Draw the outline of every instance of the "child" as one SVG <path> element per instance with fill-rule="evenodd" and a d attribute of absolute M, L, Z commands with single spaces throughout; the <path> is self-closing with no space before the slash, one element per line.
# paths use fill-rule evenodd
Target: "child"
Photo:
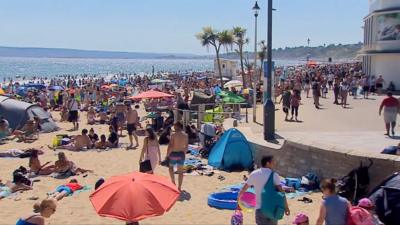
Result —
<path fill-rule="evenodd" d="M 57 201 L 59 201 L 65 197 L 69 196 L 67 195 L 72 195 L 73 193 L 74 192 L 83 188 L 78 182 L 76 179 L 71 179 L 70 182 L 64 185 L 62 185 L 56 188 L 56 190 L 53 196 Z"/>
<path fill-rule="evenodd" d="M 360 207 L 368 211 L 372 218 L 373 224 L 376 225 L 383 225 L 383 224 L 379 219 L 377 215 L 375 214 L 374 209 L 375 207 L 371 200 L 367 198 L 362 198 L 364 199 L 359 200 L 358 207 Z"/>
<path fill-rule="evenodd" d="M 293 224 L 298 225 L 309 225 L 309 220 L 308 216 L 302 213 L 298 213 L 300 214 L 297 214 L 294 221 L 293 220 Z"/>
<path fill-rule="evenodd" d="M 108 147 L 108 143 L 105 135 L 101 135 L 100 140 L 100 141 L 95 144 L 95 148 L 98 149 L 106 149 Z"/>

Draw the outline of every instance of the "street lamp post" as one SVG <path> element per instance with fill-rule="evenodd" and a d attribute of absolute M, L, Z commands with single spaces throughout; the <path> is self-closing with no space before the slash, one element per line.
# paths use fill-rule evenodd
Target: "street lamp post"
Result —
<path fill-rule="evenodd" d="M 272 20 L 273 4 L 273 0 L 268 0 L 268 16 L 267 39 L 267 69 L 266 67 L 267 84 L 264 83 L 264 86 L 266 86 L 266 99 L 264 103 L 264 139 L 268 141 L 275 140 L 275 107 L 274 103 L 272 99 L 272 46 Z"/>
<path fill-rule="evenodd" d="M 258 5 L 258 3 L 256 0 L 254 7 L 251 9 L 254 11 L 255 21 L 255 34 L 254 41 L 255 39 L 254 46 L 254 60 L 253 79 L 253 122 L 256 122 L 256 117 L 257 101 L 256 97 L 257 97 L 256 89 L 257 85 L 256 71 L 257 65 L 257 19 L 259 14 L 260 8 Z"/>

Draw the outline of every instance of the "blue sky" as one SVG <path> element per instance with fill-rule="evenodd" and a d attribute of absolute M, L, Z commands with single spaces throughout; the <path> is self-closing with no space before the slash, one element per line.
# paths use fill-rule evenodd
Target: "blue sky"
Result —
<path fill-rule="evenodd" d="M 250 42 L 254 43 L 254 17 L 251 9 L 254 4 L 254 0 L 0 0 L 0 46 L 58 47 L 67 48 L 124 51 L 186 53 L 207 54 L 207 50 L 201 46 L 194 36 L 203 26 L 210 25 L 218 29 L 229 29 L 235 26 L 241 26 L 247 28 Z M 274 34 L 273 48 L 306 45 L 307 38 L 311 38 L 311 46 L 335 43 L 355 43 L 363 40 L 362 19 L 368 12 L 368 1 L 364 0 L 274 0 L 274 6 L 277 10 L 274 14 Z M 266 14 L 267 0 L 258 0 L 261 8 L 259 19 L 259 31 L 258 40 L 266 39 Z M 246 47 L 250 52 L 255 46 L 251 44 Z"/>

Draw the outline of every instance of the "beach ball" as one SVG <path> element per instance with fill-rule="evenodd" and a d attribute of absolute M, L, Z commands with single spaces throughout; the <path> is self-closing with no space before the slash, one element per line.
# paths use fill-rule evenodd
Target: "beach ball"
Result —
<path fill-rule="evenodd" d="M 256 196 L 254 193 L 250 192 L 245 192 L 238 201 L 238 204 L 242 210 L 242 211 L 247 212 L 253 212 L 254 209 L 256 205 Z"/>

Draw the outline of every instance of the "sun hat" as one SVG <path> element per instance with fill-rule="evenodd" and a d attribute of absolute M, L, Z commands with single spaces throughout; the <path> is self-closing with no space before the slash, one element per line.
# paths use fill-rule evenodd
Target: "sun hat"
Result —
<path fill-rule="evenodd" d="M 374 204 L 372 202 L 369 198 L 362 198 L 364 199 L 360 199 L 358 205 L 360 207 L 364 208 L 369 209 L 374 207 Z"/>
<path fill-rule="evenodd" d="M 298 213 L 300 214 L 297 214 L 294 221 L 293 220 L 293 224 L 299 224 L 304 223 L 309 221 L 309 220 L 308 216 L 302 213 Z"/>

